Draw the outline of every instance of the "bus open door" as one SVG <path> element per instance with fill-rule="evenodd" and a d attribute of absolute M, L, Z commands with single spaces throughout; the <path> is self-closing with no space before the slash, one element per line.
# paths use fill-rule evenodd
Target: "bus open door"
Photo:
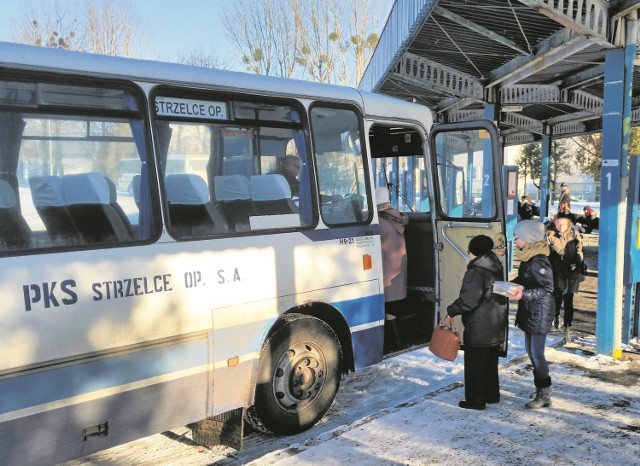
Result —
<path fill-rule="evenodd" d="M 458 297 L 462 280 L 468 263 L 467 252 L 469 242 L 474 236 L 485 235 L 493 239 L 496 253 L 503 263 L 503 274 L 506 281 L 507 270 L 505 240 L 505 215 L 501 184 L 502 157 L 496 128 L 491 121 L 477 121 L 452 124 L 445 124 L 434 127 L 430 139 L 431 160 L 434 177 L 434 204 L 433 213 L 437 276 L 436 287 L 436 320 L 441 320 L 446 314 L 447 307 Z M 506 337 L 502 353 L 506 354 Z M 460 321 L 458 327 L 463 328 Z"/>

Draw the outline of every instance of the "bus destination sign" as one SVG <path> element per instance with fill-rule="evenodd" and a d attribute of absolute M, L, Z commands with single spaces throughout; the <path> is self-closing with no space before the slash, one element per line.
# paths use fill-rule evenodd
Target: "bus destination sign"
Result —
<path fill-rule="evenodd" d="M 155 109 L 158 116 L 204 119 L 211 120 L 209 119 L 223 120 L 227 119 L 226 103 L 220 102 L 209 101 L 168 97 L 156 97 L 155 102 Z"/>

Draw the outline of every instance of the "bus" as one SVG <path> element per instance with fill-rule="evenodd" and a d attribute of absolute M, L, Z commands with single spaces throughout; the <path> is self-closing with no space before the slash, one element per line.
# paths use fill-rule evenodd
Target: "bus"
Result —
<path fill-rule="evenodd" d="M 469 240 L 479 234 L 492 236 L 504 261 L 504 213 L 501 176 L 502 164 L 496 127 L 489 121 L 434 125 L 434 114 L 424 106 L 350 88 L 187 66 L 2 43 L 0 47 L 0 265 L 0 447 L 5 464 L 57 463 L 180 426 L 191 425 L 196 442 L 240 445 L 243 423 L 283 436 L 312 428 L 330 407 L 344 375 L 380 361 L 384 353 L 385 314 L 378 215 L 373 194 L 376 186 L 389 186 L 393 204 L 411 217 L 406 232 L 409 289 L 403 308 L 425 340 L 458 293 Z M 300 158 L 299 193 L 294 197 L 284 176 L 270 173 L 286 155 Z M 119 166 L 133 158 L 140 160 L 126 190 L 118 189 Z M 171 159 L 196 153 L 200 168 L 169 167 Z"/>

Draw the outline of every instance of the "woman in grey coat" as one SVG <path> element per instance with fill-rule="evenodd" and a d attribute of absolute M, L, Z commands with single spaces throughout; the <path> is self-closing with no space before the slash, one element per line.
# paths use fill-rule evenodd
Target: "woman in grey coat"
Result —
<path fill-rule="evenodd" d="M 534 383 L 536 388 L 535 399 L 526 404 L 527 408 L 533 409 L 551 406 L 551 379 L 549 375 L 549 368 L 545 356 L 546 337 L 552 326 L 555 314 L 554 283 L 552 268 L 549 258 L 550 249 L 545 239 L 545 227 L 540 221 L 530 220 L 525 220 L 518 223 L 514 228 L 515 244 L 517 248 L 517 255 L 521 261 L 518 271 L 518 277 L 514 282 L 523 286 L 524 290 L 517 291 L 512 299 L 519 300 L 516 318 L 516 326 L 523 330 L 525 335 L 525 347 L 533 367 Z"/>

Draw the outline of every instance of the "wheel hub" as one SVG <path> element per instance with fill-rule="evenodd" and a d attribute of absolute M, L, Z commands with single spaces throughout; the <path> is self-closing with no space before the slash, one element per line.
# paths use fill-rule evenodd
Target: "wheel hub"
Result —
<path fill-rule="evenodd" d="M 282 407 L 289 411 L 298 410 L 305 405 L 312 403 L 321 391 L 325 383 L 326 361 L 324 355 L 319 348 L 312 343 L 300 343 L 292 345 L 278 362 L 274 376 L 274 387 L 276 398 Z"/>

